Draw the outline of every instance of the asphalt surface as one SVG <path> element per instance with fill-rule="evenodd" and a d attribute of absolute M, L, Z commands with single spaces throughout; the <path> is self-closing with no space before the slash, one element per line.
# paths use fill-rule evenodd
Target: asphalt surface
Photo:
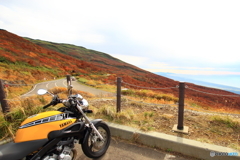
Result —
<path fill-rule="evenodd" d="M 111 143 L 111 144 L 105 155 L 95 160 L 191 160 L 177 155 L 173 155 L 166 152 L 144 146 L 139 145 L 128 142 L 128 141 L 116 139 L 112 138 Z M 81 146 L 78 145 L 76 148 L 78 151 L 78 156 L 77 160 L 93 160 L 90 158 L 86 157 L 82 151 L 81 150 Z"/>
<path fill-rule="evenodd" d="M 120 140 L 113 137 L 112 138 L 111 143 L 105 155 L 98 159 L 101 160 L 192 160 L 194 159 L 171 154 L 167 152 L 165 152 L 144 146 L 142 146 L 128 142 L 129 141 Z M 58 79 L 60 80 L 56 80 L 45 82 L 40 83 L 35 85 L 32 89 L 32 90 L 21 96 L 29 96 L 37 94 L 37 90 L 40 89 L 50 89 L 56 87 L 67 87 L 67 84 L 66 79 Z M 114 94 L 107 92 L 103 91 L 90 87 L 81 84 L 75 81 L 72 81 L 73 88 L 79 90 L 91 93 L 97 95 L 103 95 Z M 78 152 L 77 160 L 91 160 L 91 158 L 86 157 L 83 153 L 80 145 L 77 145 L 76 148 Z"/>
<path fill-rule="evenodd" d="M 27 93 L 21 96 L 24 97 L 25 95 L 25 97 L 29 96 L 36 95 L 38 90 L 41 89 L 50 89 L 56 87 L 66 87 L 67 89 L 67 83 L 66 79 L 59 79 L 57 80 L 49 81 L 36 84 L 32 89 L 32 90 Z M 114 95 L 113 93 L 108 92 L 93 88 L 79 83 L 75 81 L 72 81 L 73 90 L 74 89 L 82 91 L 91 93 L 95 95 L 101 96 Z"/>

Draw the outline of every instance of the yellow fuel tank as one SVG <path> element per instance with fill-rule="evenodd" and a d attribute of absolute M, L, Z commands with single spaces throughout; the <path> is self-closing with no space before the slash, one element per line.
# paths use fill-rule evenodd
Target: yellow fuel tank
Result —
<path fill-rule="evenodd" d="M 42 139 L 47 139 L 49 132 L 56 130 L 60 130 L 63 129 L 72 124 L 76 121 L 76 118 L 72 118 L 68 116 L 68 114 L 62 112 L 56 111 L 49 111 L 47 112 L 43 112 L 29 117 L 24 121 L 22 123 L 17 132 L 16 131 L 16 136 L 14 140 L 16 144 L 17 143 L 22 142 L 35 140 Z"/>

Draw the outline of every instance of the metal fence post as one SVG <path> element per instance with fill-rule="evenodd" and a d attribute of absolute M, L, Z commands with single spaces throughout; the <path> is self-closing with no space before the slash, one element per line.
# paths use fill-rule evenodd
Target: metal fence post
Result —
<path fill-rule="evenodd" d="M 180 82 L 179 85 L 179 100 L 178 115 L 178 124 L 177 129 L 182 130 L 183 130 L 184 126 L 183 128 L 184 113 L 184 100 L 185 88 L 185 84 L 184 82 Z"/>
<path fill-rule="evenodd" d="M 69 97 L 72 93 L 72 88 L 71 79 L 71 75 L 66 75 L 67 82 L 67 86 Z"/>
<path fill-rule="evenodd" d="M 0 101 L 2 109 L 2 111 L 4 114 L 10 111 L 10 108 L 8 104 L 6 99 L 6 95 L 4 89 L 3 80 L 0 79 Z"/>
<path fill-rule="evenodd" d="M 188 134 L 189 127 L 188 126 L 184 126 L 183 124 L 184 116 L 184 104 L 185 88 L 185 83 L 183 82 L 179 82 L 179 102 L 178 106 L 179 104 L 178 109 L 178 124 L 176 124 L 174 125 L 172 130 L 175 132 L 178 132 Z"/>
<path fill-rule="evenodd" d="M 122 80 L 119 76 L 117 79 L 117 107 L 116 111 L 119 112 L 121 111 L 121 82 Z"/>

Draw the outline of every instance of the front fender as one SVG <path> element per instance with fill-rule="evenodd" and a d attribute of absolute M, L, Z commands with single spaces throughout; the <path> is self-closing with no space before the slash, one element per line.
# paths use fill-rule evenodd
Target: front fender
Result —
<path fill-rule="evenodd" d="M 87 127 L 85 131 L 85 134 L 83 139 L 81 143 L 84 143 L 87 139 L 88 135 L 91 133 L 92 129 L 89 127 Z M 103 122 L 102 121 L 102 119 L 93 119 L 95 120 L 91 120 L 91 123 L 95 126 L 99 123 Z"/>
<path fill-rule="evenodd" d="M 95 127 L 98 123 L 102 122 L 102 119 L 95 119 L 90 122 L 94 124 Z"/>

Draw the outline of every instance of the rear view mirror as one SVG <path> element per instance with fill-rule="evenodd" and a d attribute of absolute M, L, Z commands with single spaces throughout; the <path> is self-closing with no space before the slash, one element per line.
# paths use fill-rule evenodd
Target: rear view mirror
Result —
<path fill-rule="evenodd" d="M 38 95 L 43 95 L 47 93 L 47 90 L 43 89 L 39 89 L 37 92 Z"/>

